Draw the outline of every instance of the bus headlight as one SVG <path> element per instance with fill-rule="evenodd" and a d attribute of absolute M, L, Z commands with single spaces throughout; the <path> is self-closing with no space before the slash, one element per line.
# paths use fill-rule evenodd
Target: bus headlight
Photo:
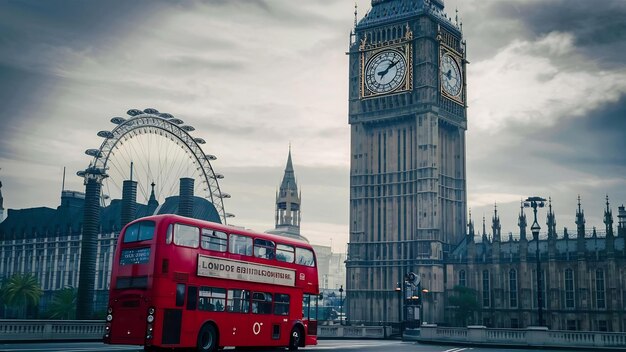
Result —
<path fill-rule="evenodd" d="M 147 318 L 147 322 L 150 323 L 154 322 L 154 316 L 152 315 L 148 315 Z"/>
<path fill-rule="evenodd" d="M 152 315 L 155 313 L 155 309 L 154 307 L 150 307 L 148 311 L 149 314 Z"/>
<path fill-rule="evenodd" d="M 112 312 L 112 307 L 108 307 L 107 312 L 109 314 L 113 313 Z"/>
<path fill-rule="evenodd" d="M 112 314 L 108 314 L 106 317 L 106 321 L 109 322 L 110 322 L 114 319 L 113 318 Z"/>

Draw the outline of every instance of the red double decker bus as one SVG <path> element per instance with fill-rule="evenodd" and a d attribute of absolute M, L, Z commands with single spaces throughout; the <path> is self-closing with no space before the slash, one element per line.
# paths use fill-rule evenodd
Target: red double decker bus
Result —
<path fill-rule="evenodd" d="M 146 351 L 157 347 L 174 348 L 193 347 L 200 351 L 214 351 L 225 346 L 285 346 L 292 350 L 317 343 L 317 322 L 315 318 L 319 291 L 315 253 L 309 244 L 276 235 L 258 233 L 219 224 L 173 215 L 160 215 L 139 219 L 127 225 L 120 234 L 113 264 L 104 342 L 110 344 L 128 344 L 143 345 Z"/>

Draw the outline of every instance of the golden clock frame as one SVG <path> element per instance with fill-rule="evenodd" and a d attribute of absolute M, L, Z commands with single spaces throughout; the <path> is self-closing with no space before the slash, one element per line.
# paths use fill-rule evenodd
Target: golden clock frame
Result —
<path fill-rule="evenodd" d="M 367 36 L 361 40 L 359 48 L 360 56 L 360 74 L 359 95 L 360 99 L 366 99 L 402 93 L 413 90 L 413 58 L 412 45 L 413 35 L 407 23 L 407 31 L 404 37 L 390 41 L 378 43 L 369 43 Z M 365 81 L 365 70 L 370 60 L 380 52 L 390 50 L 394 50 L 400 53 L 406 61 L 407 71 L 402 84 L 392 91 L 388 92 L 380 93 L 370 91 L 366 86 Z"/>
<path fill-rule="evenodd" d="M 438 73 L 439 87 L 441 95 L 459 104 L 464 106 L 465 82 L 465 71 L 463 65 L 463 60 L 462 55 L 455 50 L 444 43 L 440 41 Z M 462 81 L 461 82 L 461 88 L 458 95 L 455 96 L 447 93 L 443 87 L 443 83 L 441 77 L 441 71 L 442 59 L 445 54 L 448 54 L 457 64 L 459 68 Z"/>

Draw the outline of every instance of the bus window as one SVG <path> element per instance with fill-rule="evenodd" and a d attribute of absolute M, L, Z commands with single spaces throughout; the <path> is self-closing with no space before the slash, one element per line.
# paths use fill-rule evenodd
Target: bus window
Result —
<path fill-rule="evenodd" d="M 124 243 L 138 242 L 139 241 L 150 240 L 153 238 L 155 226 L 155 223 L 151 221 L 142 221 L 135 223 L 127 228 L 124 235 Z"/>
<path fill-rule="evenodd" d="M 228 297 L 227 302 L 227 311 L 237 313 L 248 313 L 250 308 L 250 296 L 249 291 L 245 290 L 234 290 L 230 289 L 232 290 L 228 290 L 227 297 Z"/>
<path fill-rule="evenodd" d="M 254 256 L 259 258 L 270 259 L 274 259 L 275 255 L 275 246 L 274 242 L 267 240 L 258 239 L 254 239 Z"/>
<path fill-rule="evenodd" d="M 221 312 L 225 310 L 225 306 L 226 290 L 222 288 L 214 288 L 210 287 L 202 286 L 199 291 L 199 296 L 198 309 L 206 311 L 216 311 Z"/>
<path fill-rule="evenodd" d="M 312 250 L 296 247 L 296 263 L 302 265 L 313 267 L 315 266 L 314 256 Z"/>
<path fill-rule="evenodd" d="M 178 307 L 182 307 L 184 304 L 184 297 L 186 284 L 178 283 L 176 289 L 176 306 Z"/>
<path fill-rule="evenodd" d="M 283 294 L 276 294 L 275 297 L 274 314 L 277 315 L 288 315 L 289 313 L 289 303 L 290 299 L 289 295 Z"/>
<path fill-rule="evenodd" d="M 197 248 L 198 246 L 199 229 L 196 227 L 180 224 L 175 224 L 174 235 L 174 244 L 187 247 Z"/>
<path fill-rule="evenodd" d="M 287 245 L 277 244 L 277 249 L 276 260 L 289 263 L 293 263 L 295 257 L 294 252 L 295 252 L 294 247 Z"/>
<path fill-rule="evenodd" d="M 303 320 L 317 320 L 317 314 L 319 299 L 319 295 L 303 294 Z"/>
<path fill-rule="evenodd" d="M 221 232 L 203 228 L 201 236 L 201 245 L 203 249 L 205 249 L 222 252 L 226 252 L 227 244 L 227 237 L 226 233 Z"/>
<path fill-rule="evenodd" d="M 187 304 L 186 309 L 189 310 L 195 310 L 197 305 L 197 287 L 193 286 L 189 286 L 187 292 Z"/>
<path fill-rule="evenodd" d="M 270 293 L 254 292 L 252 298 L 252 314 L 272 314 L 272 296 Z"/>
<path fill-rule="evenodd" d="M 229 249 L 230 253 L 235 254 L 239 254 L 251 256 L 252 254 L 252 238 L 247 236 L 237 235 L 231 234 L 229 240 Z"/>

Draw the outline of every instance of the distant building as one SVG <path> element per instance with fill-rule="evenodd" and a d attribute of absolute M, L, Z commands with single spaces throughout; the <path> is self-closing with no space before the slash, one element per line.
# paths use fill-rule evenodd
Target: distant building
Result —
<path fill-rule="evenodd" d="M 502 237 L 499 217 L 496 209 L 492 218 L 491 234 L 487 234 L 484 218 L 482 234 L 474 232 L 474 224 L 470 217 L 467 236 L 446 260 L 447 276 L 444 280 L 446 291 L 446 301 L 451 296 L 455 285 L 465 286 L 477 290 L 480 309 L 472 318 L 470 323 L 498 328 L 521 328 L 538 324 L 537 255 L 537 245 L 539 251 L 543 308 L 543 323 L 552 329 L 563 330 L 626 331 L 626 210 L 623 205 L 619 207 L 618 216 L 617 235 L 613 231 L 613 216 L 607 199 L 604 219 L 605 227 L 603 231 L 590 230 L 585 227 L 585 216 L 579 200 L 577 211 L 575 215 L 577 228 L 572 234 L 565 227 L 562 233 L 557 234 L 555 217 L 550 203 L 547 216 L 547 238 L 532 239 L 527 226 L 533 219 L 527 220 L 522 208 L 519 215 L 519 237 Z M 427 293 L 424 297 L 424 316 L 436 322 L 454 322 L 455 308 L 447 304 L 444 317 L 430 310 L 430 298 Z"/>
<path fill-rule="evenodd" d="M 298 240 L 309 242 L 306 238 L 300 234 L 301 210 L 301 194 L 299 194 L 292 162 L 291 153 L 290 147 L 283 178 L 276 196 L 275 223 L 275 228 L 265 232 L 273 234 L 277 234 Z"/>
<path fill-rule="evenodd" d="M 44 292 L 38 308 L 40 315 L 46 311 L 55 291 L 67 287 L 78 287 L 81 250 L 82 228 L 85 195 L 81 192 L 71 191 L 63 191 L 61 197 L 61 205 L 55 209 L 41 207 L 15 210 L 9 208 L 7 219 L 0 224 L 0 281 L 16 273 L 23 274 L 30 273 L 36 276 Z M 108 292 L 110 281 L 111 269 L 117 238 L 122 227 L 121 218 L 123 200 L 113 200 L 110 205 L 101 209 L 100 232 L 97 238 L 97 254 L 94 293 L 95 307 L 94 312 L 104 312 L 108 303 Z M 154 185 L 148 204 L 137 204 L 135 218 L 156 214 L 176 213 L 180 202 L 179 196 L 168 197 L 162 205 L 155 200 Z M 208 200 L 198 197 L 193 197 L 193 217 L 220 223 L 220 218 L 214 206 Z M 12 312 L 0 303 L 0 317 L 11 317 Z"/>
<path fill-rule="evenodd" d="M 276 195 L 275 228 L 265 232 L 284 236 L 309 243 L 308 239 L 300 233 L 301 213 L 301 195 L 298 190 L 293 167 L 290 148 L 284 174 L 282 181 Z M 319 284 L 320 289 L 336 289 L 345 284 L 345 254 L 341 253 L 333 253 L 331 246 L 312 245 L 316 255 L 318 268 Z"/>

